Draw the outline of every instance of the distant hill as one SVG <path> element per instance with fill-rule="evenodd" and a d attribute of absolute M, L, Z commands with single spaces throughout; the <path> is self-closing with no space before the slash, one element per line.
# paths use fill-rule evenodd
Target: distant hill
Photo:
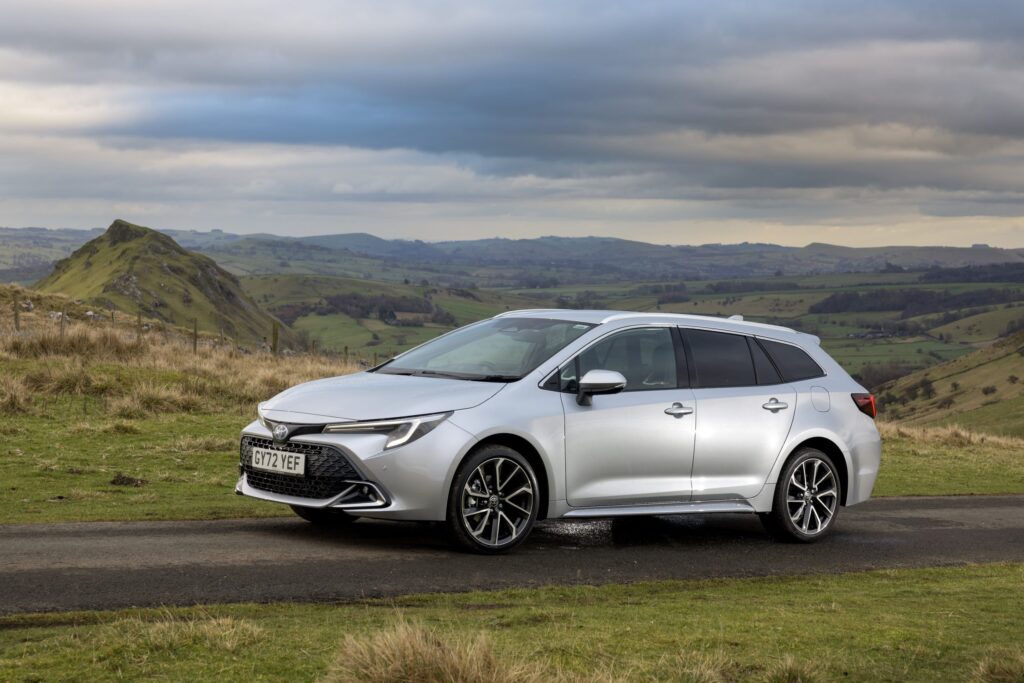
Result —
<path fill-rule="evenodd" d="M 207 255 L 235 275 L 297 274 L 341 276 L 401 283 L 406 280 L 459 287 L 470 286 L 533 288 L 570 284 L 607 284 L 628 282 L 770 277 L 780 273 L 788 277 L 804 275 L 956 268 L 1024 263 L 1024 250 L 987 247 L 896 246 L 857 248 L 815 243 L 798 248 L 759 243 L 686 245 L 664 245 L 610 237 L 544 237 L 525 239 L 494 238 L 432 242 L 384 239 L 364 232 L 293 238 L 266 234 L 240 235 L 214 230 L 210 232 L 166 230 L 181 246 Z M 48 265 L 97 235 L 94 231 L 31 229 L 0 229 L 0 281 L 22 281 L 43 271 Z"/>
<path fill-rule="evenodd" d="M 882 386 L 879 390 L 883 418 L 911 424 L 959 424 L 974 430 L 997 434 L 1024 436 L 1024 333 L 1017 333 L 991 345 L 959 358 L 918 371 Z"/>
<path fill-rule="evenodd" d="M 157 231 L 116 219 L 107 230 L 56 264 L 52 273 L 34 287 L 43 293 L 59 293 L 95 304 L 131 313 L 141 312 L 145 316 L 188 327 L 196 318 L 200 328 L 213 333 L 223 333 L 249 345 L 271 336 L 274 319 L 257 305 L 242 289 L 237 278 L 220 267 L 211 258 L 185 250 L 169 236 Z"/>

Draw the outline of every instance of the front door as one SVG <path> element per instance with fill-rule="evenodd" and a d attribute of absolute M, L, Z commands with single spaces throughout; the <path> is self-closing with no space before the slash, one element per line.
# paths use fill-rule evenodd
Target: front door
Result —
<path fill-rule="evenodd" d="M 688 385 L 685 359 L 675 331 L 672 327 L 645 327 L 614 332 L 582 352 L 562 370 L 561 383 L 565 422 L 566 481 L 568 503 L 576 507 L 594 507 L 683 502 L 690 500 L 690 478 L 694 448 L 694 400 Z M 626 388 L 619 394 L 594 396 L 590 406 L 578 406 L 575 394 L 575 382 L 592 368 L 619 371 L 627 380 Z"/>

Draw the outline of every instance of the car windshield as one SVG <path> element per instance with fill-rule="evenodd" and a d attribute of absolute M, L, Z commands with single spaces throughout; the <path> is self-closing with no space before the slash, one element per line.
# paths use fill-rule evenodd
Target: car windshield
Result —
<path fill-rule="evenodd" d="M 588 324 L 561 320 L 510 317 L 492 319 L 457 330 L 406 353 L 376 370 L 384 374 L 392 374 L 446 377 L 479 381 L 509 382 L 520 379 L 594 326 Z"/>

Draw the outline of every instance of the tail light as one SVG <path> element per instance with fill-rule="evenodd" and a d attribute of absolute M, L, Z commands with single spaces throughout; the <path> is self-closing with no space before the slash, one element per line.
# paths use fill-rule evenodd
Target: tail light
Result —
<path fill-rule="evenodd" d="M 877 416 L 877 406 L 874 394 L 864 393 L 856 393 L 851 395 L 854 402 L 860 411 L 874 420 Z"/>

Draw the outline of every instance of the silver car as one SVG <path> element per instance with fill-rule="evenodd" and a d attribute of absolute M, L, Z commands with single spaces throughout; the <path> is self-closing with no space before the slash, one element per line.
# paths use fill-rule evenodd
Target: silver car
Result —
<path fill-rule="evenodd" d="M 818 338 L 778 326 L 700 316 L 558 309 L 511 312 L 452 331 L 367 371 L 298 385 L 259 405 L 259 418 L 242 431 L 237 493 L 291 506 L 298 515 L 314 523 L 341 524 L 364 518 L 444 522 L 458 545 L 486 554 L 508 550 L 523 542 L 538 519 L 755 512 L 776 538 L 801 542 L 817 541 L 833 529 L 841 506 L 858 504 L 869 498 L 881 462 L 874 398 L 821 349 Z"/>

